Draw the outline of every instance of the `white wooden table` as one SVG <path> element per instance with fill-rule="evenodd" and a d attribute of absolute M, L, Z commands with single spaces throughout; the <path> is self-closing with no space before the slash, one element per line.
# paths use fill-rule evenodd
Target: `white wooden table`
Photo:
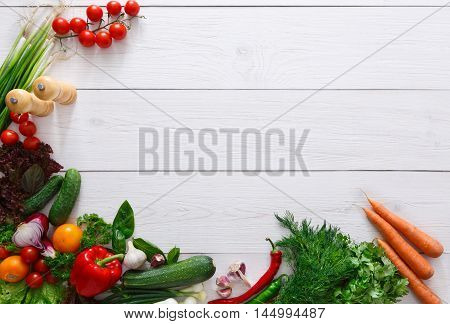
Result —
<path fill-rule="evenodd" d="M 82 191 L 73 218 L 85 213 L 97 213 L 111 221 L 123 200 L 128 199 L 138 214 L 136 233 L 167 250 L 176 244 L 187 254 L 207 253 L 216 260 L 219 275 L 233 261 L 240 259 L 247 263 L 250 278 L 257 279 L 268 266 L 267 236 L 277 239 L 283 234 L 273 216 L 274 212 L 293 211 L 299 219 L 309 217 L 317 224 L 321 222 L 317 215 L 340 227 L 358 241 L 372 239 L 378 235 L 359 208 L 367 205 L 362 189 L 440 240 L 447 249 L 443 257 L 431 261 L 437 272 L 428 283 L 445 301 L 450 299 L 450 109 L 450 8 L 444 7 L 446 0 L 188 0 L 140 0 L 143 14 L 149 19 L 136 22 L 126 39 L 107 50 L 79 48 L 79 53 L 67 61 L 57 62 L 50 71 L 51 75 L 74 83 L 79 88 L 77 104 L 69 108 L 59 108 L 51 117 L 38 120 L 39 136 L 54 147 L 55 158 L 65 166 L 80 169 L 83 177 Z M 218 165 L 214 175 L 206 176 L 197 171 L 180 174 L 171 162 L 155 174 L 139 174 L 139 127 L 179 128 L 181 123 L 196 131 L 203 128 L 260 128 L 266 125 L 286 131 L 292 128 L 310 130 L 302 154 L 310 175 L 306 177 L 298 165 L 293 172 L 274 176 L 264 168 L 259 177 L 241 173 L 240 143 L 235 143 L 231 175 L 227 174 L 224 146 L 217 147 Z M 2 21 L 0 51 L 3 58 L 18 30 L 16 12 L 25 12 L 23 5 L 34 1 L 1 0 L 0 7 Z M 79 15 L 90 2 L 103 5 L 108 1 L 76 0 L 66 16 Z M 285 154 L 284 150 L 274 150 L 273 156 Z M 417 302 L 412 295 L 403 302 Z"/>

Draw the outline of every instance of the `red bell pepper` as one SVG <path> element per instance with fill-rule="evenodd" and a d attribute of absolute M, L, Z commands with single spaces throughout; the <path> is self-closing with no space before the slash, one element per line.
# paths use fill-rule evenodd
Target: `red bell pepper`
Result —
<path fill-rule="evenodd" d="M 105 248 L 101 246 L 95 246 L 85 250 L 78 254 L 71 272 L 70 283 L 75 287 L 78 294 L 85 297 L 93 297 L 111 288 L 121 278 L 122 272 L 121 261 L 125 255 L 121 254 L 114 255 Z"/>

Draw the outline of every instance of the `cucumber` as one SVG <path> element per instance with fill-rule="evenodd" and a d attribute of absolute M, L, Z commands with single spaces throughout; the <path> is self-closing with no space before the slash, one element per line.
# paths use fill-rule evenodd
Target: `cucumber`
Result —
<path fill-rule="evenodd" d="M 66 171 L 65 177 L 60 190 L 57 197 L 50 210 L 49 215 L 49 220 L 52 225 L 57 226 L 64 224 L 67 220 L 71 213 L 79 194 L 81 185 L 81 175 L 76 169 L 70 169 Z"/>
<path fill-rule="evenodd" d="M 64 179 L 64 177 L 57 175 L 50 178 L 43 188 L 31 197 L 24 201 L 24 210 L 23 215 L 28 216 L 43 209 L 46 205 L 56 194 L 60 189 Z"/>
<path fill-rule="evenodd" d="M 216 270 L 212 257 L 207 256 L 195 256 L 171 265 L 166 265 L 158 268 L 145 271 L 136 271 L 134 270 L 126 272 L 123 278 L 123 283 L 126 288 L 147 289 L 161 289 L 188 286 L 203 282 L 211 278 L 214 274 Z"/>

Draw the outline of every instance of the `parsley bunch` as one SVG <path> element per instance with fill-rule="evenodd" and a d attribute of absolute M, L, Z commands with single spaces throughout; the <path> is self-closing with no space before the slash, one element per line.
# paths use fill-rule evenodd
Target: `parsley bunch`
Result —
<path fill-rule="evenodd" d="M 110 243 L 112 238 L 112 225 L 107 223 L 100 217 L 96 214 L 85 214 L 77 219 L 77 225 L 83 229 L 83 234 L 81 242 L 81 250 L 91 247 L 95 245 L 106 245 Z"/>

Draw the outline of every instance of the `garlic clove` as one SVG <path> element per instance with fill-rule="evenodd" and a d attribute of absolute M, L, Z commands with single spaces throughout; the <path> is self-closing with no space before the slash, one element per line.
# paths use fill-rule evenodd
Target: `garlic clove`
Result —
<path fill-rule="evenodd" d="M 232 292 L 232 288 L 230 287 L 226 288 L 220 289 L 216 291 L 218 295 L 222 298 L 227 298 L 231 296 Z"/>
<path fill-rule="evenodd" d="M 152 268 L 156 268 L 160 266 L 165 264 L 165 259 L 163 255 L 159 254 L 155 254 L 151 259 L 150 264 Z"/>
<path fill-rule="evenodd" d="M 231 282 L 228 276 L 223 275 L 216 278 L 216 285 L 222 288 L 229 288 L 231 284 Z"/>

